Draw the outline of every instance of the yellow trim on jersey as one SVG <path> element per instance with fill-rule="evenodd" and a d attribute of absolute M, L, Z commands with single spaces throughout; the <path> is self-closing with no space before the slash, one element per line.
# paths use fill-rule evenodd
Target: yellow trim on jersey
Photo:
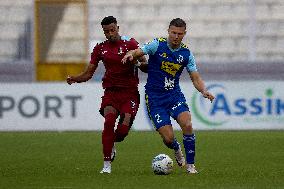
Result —
<path fill-rule="evenodd" d="M 150 111 L 148 99 L 148 95 L 146 93 L 145 95 L 145 99 L 147 110 L 148 115 L 152 124 L 155 129 L 157 129 L 157 128 L 154 122 L 150 113 Z"/>
<path fill-rule="evenodd" d="M 189 49 L 188 46 L 182 43 L 181 42 L 181 47 L 184 48 Z"/>
<path fill-rule="evenodd" d="M 163 37 L 159 37 L 161 38 L 158 38 L 158 41 L 162 42 L 166 42 L 167 40 L 167 39 Z"/>
<path fill-rule="evenodd" d="M 176 74 L 180 69 L 182 65 L 173 63 L 171 62 L 162 61 L 161 70 L 162 70 L 172 75 L 173 76 L 177 75 Z"/>

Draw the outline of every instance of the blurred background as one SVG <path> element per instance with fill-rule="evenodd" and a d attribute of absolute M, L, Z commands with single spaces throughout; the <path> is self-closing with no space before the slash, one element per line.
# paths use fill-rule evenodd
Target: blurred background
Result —
<path fill-rule="evenodd" d="M 37 100 L 32 96 L 10 97 L 25 90 L 27 94 L 34 94 L 47 88 L 53 89 L 57 87 L 68 91 L 64 82 L 67 75 L 77 74 L 84 70 L 89 61 L 92 50 L 97 43 L 105 40 L 100 23 L 105 16 L 113 15 L 117 18 L 121 35 L 126 35 L 136 38 L 140 44 L 146 43 L 156 37 L 166 37 L 169 23 L 173 18 L 179 17 L 185 20 L 187 24 L 187 34 L 183 40 L 194 54 L 203 79 L 207 82 L 216 81 L 221 83 L 231 81 L 227 88 L 234 84 L 239 85 L 231 93 L 230 97 L 239 92 L 238 98 L 242 98 L 243 94 L 260 96 L 266 94 L 258 105 L 247 103 L 248 108 L 255 110 L 251 113 L 263 113 L 265 109 L 275 109 L 277 121 L 283 120 L 283 92 L 284 66 L 284 0 L 151 0 L 29 0 L 0 0 L 0 91 L 3 99 L 0 103 L 0 113 L 7 123 L 13 124 L 9 117 L 4 116 L 14 111 L 19 111 L 13 117 L 25 115 L 31 118 L 43 109 L 37 109 L 37 104 L 41 104 L 49 110 L 56 105 L 49 105 L 45 100 Z M 100 82 L 105 70 L 101 63 L 94 76 L 90 82 L 101 88 Z M 273 97 L 273 93 L 276 100 L 273 106 L 266 102 L 266 97 Z M 147 75 L 140 73 L 141 83 L 145 83 Z M 244 106 L 236 105 L 240 113 L 244 113 Z M 73 98 L 73 107 L 71 112 L 76 110 L 75 102 Z M 52 115 L 59 116 L 60 112 L 53 111 Z M 187 74 L 183 74 L 182 80 L 188 79 Z M 32 104 L 32 110 L 24 104 Z M 247 86 L 247 80 L 254 83 Z M 266 116 L 270 116 L 270 111 L 266 111 Z M 58 93 L 51 90 L 48 94 Z M 48 84 L 38 88 L 39 84 Z M 100 92 L 94 96 L 99 98 Z M 57 100 L 57 106 L 62 101 Z M 260 94 L 256 91 L 263 89 Z M 44 116 L 48 115 L 45 111 Z M 222 113 L 227 115 L 226 111 Z"/>
<path fill-rule="evenodd" d="M 142 44 L 149 41 L 155 37 L 166 36 L 168 25 L 171 19 L 178 17 L 182 18 L 187 22 L 188 32 L 184 41 L 194 53 L 203 73 L 203 76 L 209 79 L 257 79 L 262 78 L 282 80 L 284 67 L 284 1 L 280 0 L 206 0 L 202 1 L 196 0 L 142 0 L 88 0 L 12 0 L 0 0 L 0 81 L 7 82 L 29 82 L 63 80 L 67 74 L 80 72 L 89 60 L 91 50 L 96 43 L 105 40 L 100 24 L 103 17 L 110 15 L 117 17 L 121 35 L 133 36 Z M 104 68 L 99 68 L 93 80 L 100 80 Z M 54 77 L 47 77 L 53 73 Z"/>

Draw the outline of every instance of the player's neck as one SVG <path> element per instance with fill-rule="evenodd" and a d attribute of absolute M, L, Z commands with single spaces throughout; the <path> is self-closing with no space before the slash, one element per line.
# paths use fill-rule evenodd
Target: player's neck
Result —
<path fill-rule="evenodd" d="M 172 44 L 169 40 L 167 40 L 168 46 L 169 47 L 173 50 L 175 50 L 179 48 L 180 48 L 181 44 L 176 45 Z"/>
<path fill-rule="evenodd" d="M 168 42 L 168 47 L 174 51 L 180 48 L 181 44 L 177 45 L 171 44 L 173 43 Z"/>
<path fill-rule="evenodd" d="M 180 44 L 178 45 L 169 44 L 170 47 L 174 50 L 179 48 L 180 46 Z"/>
<path fill-rule="evenodd" d="M 115 43 L 121 40 L 121 36 L 119 35 L 114 39 L 116 40 L 107 40 L 111 43 Z"/>

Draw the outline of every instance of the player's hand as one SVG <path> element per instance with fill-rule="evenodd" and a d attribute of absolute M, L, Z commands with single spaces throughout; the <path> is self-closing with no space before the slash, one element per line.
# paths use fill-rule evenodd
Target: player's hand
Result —
<path fill-rule="evenodd" d="M 132 62 L 133 60 L 134 59 L 132 54 L 127 54 L 122 58 L 121 62 L 124 64 L 128 61 Z"/>
<path fill-rule="evenodd" d="M 72 76 L 68 76 L 66 80 L 69 85 L 73 84 L 71 83 L 76 83 L 76 82 Z"/>
<path fill-rule="evenodd" d="M 215 98 L 212 94 L 207 91 L 203 91 L 205 92 L 202 92 L 202 94 L 204 98 L 208 98 L 211 102 L 212 103 Z"/>

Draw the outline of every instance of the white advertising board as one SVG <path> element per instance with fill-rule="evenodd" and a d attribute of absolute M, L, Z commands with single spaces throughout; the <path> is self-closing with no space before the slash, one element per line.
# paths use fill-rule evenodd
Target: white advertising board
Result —
<path fill-rule="evenodd" d="M 212 103 L 205 99 L 195 90 L 192 93 L 192 87 L 183 84 L 184 91 L 191 108 L 193 123 L 198 129 L 228 129 L 232 130 L 261 129 L 284 129 L 284 87 L 283 82 L 254 81 L 249 81 L 247 82 L 215 82 L 207 83 L 207 89 L 216 97 Z"/>
<path fill-rule="evenodd" d="M 103 90 L 100 83 L 94 83 L 74 84 L 70 86 L 64 83 L 18 84 L 0 83 L 0 131 L 24 131 L 51 130 L 55 131 L 74 130 L 102 130 L 104 120 L 99 111 Z M 202 97 L 193 87 L 190 81 L 180 83 L 182 89 L 187 99 L 192 115 L 193 128 L 200 130 L 222 130 L 226 129 L 230 130 L 279 129 L 284 129 L 284 86 L 282 82 L 268 81 L 232 82 L 207 82 L 208 90 L 212 92 L 217 98 L 212 103 Z M 141 103 L 138 113 L 133 125 L 133 130 L 152 130 L 153 128 L 147 115 L 144 97 L 144 83 L 140 83 Z M 174 128 L 179 129 L 178 125 L 172 121 Z"/>

